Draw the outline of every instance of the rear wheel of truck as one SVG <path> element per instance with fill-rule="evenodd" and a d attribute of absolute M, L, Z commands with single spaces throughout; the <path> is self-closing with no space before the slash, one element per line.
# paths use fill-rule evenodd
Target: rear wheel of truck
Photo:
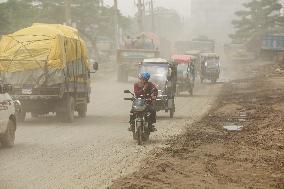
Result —
<path fill-rule="evenodd" d="M 12 147 L 14 144 L 15 139 L 16 123 L 14 120 L 10 119 L 9 119 L 6 132 L 4 134 L 1 138 L 1 142 L 3 146 L 3 147 L 8 148 Z"/>
<path fill-rule="evenodd" d="M 118 67 L 117 80 L 120 82 L 127 82 L 128 80 L 128 74 L 125 68 L 123 67 L 125 66 L 120 66 Z"/>
<path fill-rule="evenodd" d="M 18 112 L 16 115 L 16 120 L 19 122 L 24 122 L 26 117 L 26 112 L 24 111 L 20 111 L 22 112 Z"/>
<path fill-rule="evenodd" d="M 189 90 L 190 97 L 191 96 L 193 96 L 193 86 L 191 86 Z"/>
<path fill-rule="evenodd" d="M 72 123 L 74 120 L 75 105 L 75 101 L 73 97 L 68 95 L 69 96 L 66 96 L 64 103 L 65 109 L 64 113 L 63 111 L 64 122 L 68 123 Z"/>
<path fill-rule="evenodd" d="M 35 112 L 31 112 L 31 117 L 36 118 L 40 117 L 39 116 L 39 114 Z"/>
<path fill-rule="evenodd" d="M 79 117 L 83 118 L 86 117 L 87 113 L 87 103 L 82 103 L 84 104 L 79 104 L 78 107 L 78 113 Z"/>
<path fill-rule="evenodd" d="M 212 84 L 213 83 L 216 83 L 217 81 L 217 79 L 215 78 L 213 79 L 211 79 Z"/>
<path fill-rule="evenodd" d="M 173 118 L 174 116 L 174 111 L 175 113 L 174 109 L 170 109 L 170 118 Z"/>

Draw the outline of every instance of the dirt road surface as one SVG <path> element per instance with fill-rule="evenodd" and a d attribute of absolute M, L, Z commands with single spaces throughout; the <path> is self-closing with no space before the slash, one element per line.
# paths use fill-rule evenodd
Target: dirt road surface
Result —
<path fill-rule="evenodd" d="M 163 146 L 168 138 L 178 134 L 183 130 L 185 125 L 198 119 L 208 111 L 216 98 L 223 83 L 213 84 L 204 84 L 201 86 L 197 86 L 194 97 L 185 96 L 177 98 L 176 103 L 176 113 L 174 119 L 169 119 L 169 115 L 164 113 L 158 113 L 158 122 L 156 125 L 158 131 L 150 136 L 150 142 L 143 146 L 139 146 L 132 139 L 131 133 L 127 131 L 128 123 L 128 115 L 131 103 L 123 101 L 124 94 L 122 93 L 124 89 L 132 89 L 132 83 L 123 84 L 116 82 L 114 78 L 107 79 L 107 77 L 101 76 L 93 85 L 91 103 L 88 108 L 88 116 L 84 119 L 77 118 L 73 124 L 65 124 L 57 122 L 53 115 L 37 118 L 28 118 L 27 121 L 19 125 L 16 135 L 15 146 L 11 149 L 0 149 L 0 189 L 43 189 L 50 188 L 54 189 L 59 188 L 105 188 L 113 183 L 112 181 L 122 176 L 135 171 L 139 166 L 140 161 L 146 157 L 147 153 L 156 147 Z"/>

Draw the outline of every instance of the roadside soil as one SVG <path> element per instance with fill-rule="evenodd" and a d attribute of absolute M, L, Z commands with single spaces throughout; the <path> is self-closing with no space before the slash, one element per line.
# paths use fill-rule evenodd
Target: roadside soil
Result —
<path fill-rule="evenodd" d="M 280 71 L 275 72 L 275 65 L 255 65 L 248 76 L 253 76 L 253 77 L 231 81 L 223 85 L 221 92 L 215 104 L 208 113 L 201 120 L 191 124 L 187 124 L 185 133 L 177 136 L 168 141 L 167 146 L 155 149 L 142 163 L 139 170 L 131 174 L 116 181 L 110 188 L 114 189 L 123 188 L 131 189 L 136 188 L 142 189 L 147 188 L 176 188 L 180 189 L 197 188 L 275 188 L 279 189 L 284 188 L 284 74 Z M 231 131 L 224 129 L 224 126 L 235 127 L 240 130 Z"/>

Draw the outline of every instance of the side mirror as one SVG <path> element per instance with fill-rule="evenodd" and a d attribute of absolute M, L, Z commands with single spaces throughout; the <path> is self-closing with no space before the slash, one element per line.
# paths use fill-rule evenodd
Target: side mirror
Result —
<path fill-rule="evenodd" d="M 93 69 L 97 71 L 99 68 L 98 63 L 96 61 L 93 65 Z"/>
<path fill-rule="evenodd" d="M 124 90 L 124 93 L 129 94 L 131 94 L 131 91 L 129 90 Z"/>

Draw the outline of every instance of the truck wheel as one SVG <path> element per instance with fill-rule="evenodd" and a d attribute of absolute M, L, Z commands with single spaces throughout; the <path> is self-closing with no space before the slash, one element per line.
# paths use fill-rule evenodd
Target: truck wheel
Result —
<path fill-rule="evenodd" d="M 34 112 L 31 112 L 31 116 L 34 118 L 40 117 L 39 116 L 39 114 Z"/>
<path fill-rule="evenodd" d="M 60 111 L 56 111 L 56 119 L 59 121 L 64 121 L 63 117 L 63 113 Z"/>
<path fill-rule="evenodd" d="M 64 122 L 68 123 L 72 123 L 74 120 L 75 103 L 75 101 L 73 97 L 68 95 L 65 100 L 65 104 L 64 102 L 65 108 L 66 108 L 64 114 L 63 112 L 64 116 Z"/>
<path fill-rule="evenodd" d="M 176 90 L 176 96 L 179 97 L 180 95 L 180 89 L 178 87 Z"/>
<path fill-rule="evenodd" d="M 191 96 L 193 96 L 193 87 L 191 86 L 189 90 L 190 97 Z"/>
<path fill-rule="evenodd" d="M 173 118 L 174 116 L 174 109 L 170 109 L 170 118 Z"/>
<path fill-rule="evenodd" d="M 12 147 L 14 144 L 15 138 L 16 124 L 14 120 L 9 119 L 6 132 L 4 134 L 1 138 L 1 142 L 3 146 L 3 147 L 8 148 Z"/>
<path fill-rule="evenodd" d="M 215 78 L 213 79 L 211 79 L 212 84 L 213 83 L 216 83 L 217 81 L 217 79 Z"/>
<path fill-rule="evenodd" d="M 125 68 L 123 67 L 125 66 L 119 66 L 117 76 L 117 80 L 120 82 L 127 82 L 128 80 L 128 74 Z"/>
<path fill-rule="evenodd" d="M 80 104 L 78 108 L 78 113 L 79 117 L 83 118 L 86 117 L 87 111 L 87 103 L 82 103 L 84 104 Z"/>
<path fill-rule="evenodd" d="M 24 122 L 26 117 L 26 112 L 24 111 L 20 112 L 19 111 L 16 115 L 16 120 L 19 122 Z"/>

